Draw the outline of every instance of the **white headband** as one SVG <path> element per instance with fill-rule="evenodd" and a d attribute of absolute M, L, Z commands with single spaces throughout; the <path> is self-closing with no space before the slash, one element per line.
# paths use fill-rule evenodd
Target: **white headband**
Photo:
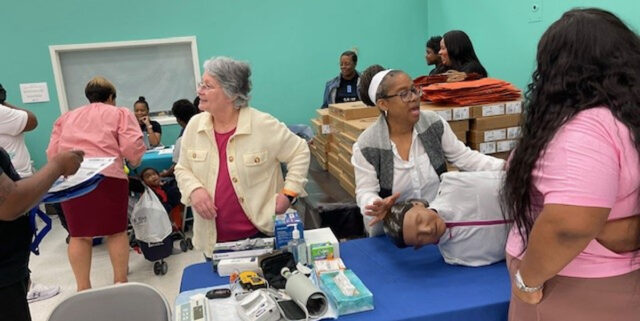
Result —
<path fill-rule="evenodd" d="M 379 86 L 383 79 L 387 74 L 393 70 L 394 69 L 388 69 L 378 72 L 377 75 L 376 73 L 372 79 L 368 89 L 368 93 L 369 97 L 374 104 L 376 103 L 376 94 Z"/>

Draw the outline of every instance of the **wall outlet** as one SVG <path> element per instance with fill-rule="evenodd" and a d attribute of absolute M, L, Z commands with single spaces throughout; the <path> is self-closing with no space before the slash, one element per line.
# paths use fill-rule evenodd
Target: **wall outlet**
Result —
<path fill-rule="evenodd" d="M 528 6 L 529 18 L 529 22 L 538 22 L 542 21 L 542 0 L 534 0 L 529 2 Z"/>

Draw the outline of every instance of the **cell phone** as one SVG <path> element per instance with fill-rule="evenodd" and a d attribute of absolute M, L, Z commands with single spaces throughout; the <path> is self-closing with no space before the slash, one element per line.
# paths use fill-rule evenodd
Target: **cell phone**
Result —
<path fill-rule="evenodd" d="M 282 300 L 277 302 L 279 309 L 286 320 L 292 321 L 305 320 L 306 318 L 306 314 L 299 305 L 292 300 Z"/>
<path fill-rule="evenodd" d="M 221 289 L 214 289 L 207 292 L 205 296 L 209 299 L 225 298 L 230 297 L 231 293 L 230 289 L 223 288 Z"/>

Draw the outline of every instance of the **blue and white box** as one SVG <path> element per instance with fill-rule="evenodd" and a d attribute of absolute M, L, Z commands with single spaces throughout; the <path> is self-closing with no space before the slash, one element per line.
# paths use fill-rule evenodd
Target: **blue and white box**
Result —
<path fill-rule="evenodd" d="M 304 239 L 304 227 L 302 222 L 299 217 L 297 212 L 289 212 L 284 214 L 276 215 L 274 224 L 275 246 L 276 250 L 287 246 L 288 242 L 293 239 L 292 234 L 295 226 L 299 232 L 300 230 L 300 239 Z"/>

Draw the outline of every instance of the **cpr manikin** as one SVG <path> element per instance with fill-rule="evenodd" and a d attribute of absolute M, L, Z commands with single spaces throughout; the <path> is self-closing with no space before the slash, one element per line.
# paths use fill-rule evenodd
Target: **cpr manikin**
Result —
<path fill-rule="evenodd" d="M 441 176 L 442 181 L 435 200 L 431 204 L 421 200 L 410 200 L 394 204 L 389 214 L 384 219 L 384 231 L 398 247 L 414 246 L 416 249 L 429 244 L 437 244 L 446 263 L 459 265 L 474 266 L 488 265 L 505 259 L 504 249 L 511 222 L 505 220 L 501 212 L 499 194 L 504 172 L 448 172 Z"/>

